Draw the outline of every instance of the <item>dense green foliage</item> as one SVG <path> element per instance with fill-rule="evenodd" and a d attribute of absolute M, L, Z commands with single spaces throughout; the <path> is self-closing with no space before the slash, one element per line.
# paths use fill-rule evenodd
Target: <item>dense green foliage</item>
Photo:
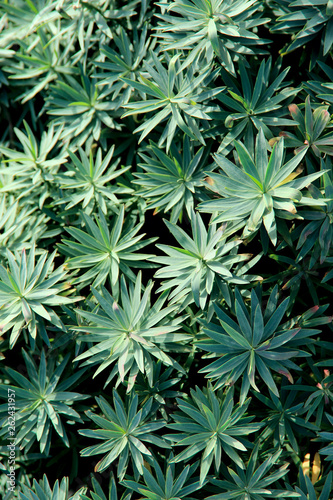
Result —
<path fill-rule="evenodd" d="M 333 499 L 333 351 L 332 328 L 333 266 L 333 0 L 5 0 L 0 3 L 0 422 L 0 496 L 5 500 L 194 500 Z"/>

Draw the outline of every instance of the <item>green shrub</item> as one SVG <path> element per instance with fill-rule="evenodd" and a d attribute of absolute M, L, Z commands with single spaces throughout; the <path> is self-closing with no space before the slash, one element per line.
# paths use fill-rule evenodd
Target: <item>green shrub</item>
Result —
<path fill-rule="evenodd" d="M 0 498 L 28 500 L 176 500 L 260 500 L 274 498 L 333 499 L 333 344 L 332 340 L 333 216 L 333 1 L 323 0 L 7 0 L 0 3 L 0 229 L 0 440 Z"/>

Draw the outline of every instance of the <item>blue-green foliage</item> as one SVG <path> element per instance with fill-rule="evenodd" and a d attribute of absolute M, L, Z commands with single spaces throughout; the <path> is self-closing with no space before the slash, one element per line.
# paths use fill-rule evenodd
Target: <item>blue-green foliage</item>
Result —
<path fill-rule="evenodd" d="M 333 0 L 7 0 L 0 2 L 0 380 L 1 465 L 0 497 L 6 500 L 201 500 L 260 500 L 274 498 L 332 500 L 333 446 L 333 344 L 332 340 L 333 218 Z"/>

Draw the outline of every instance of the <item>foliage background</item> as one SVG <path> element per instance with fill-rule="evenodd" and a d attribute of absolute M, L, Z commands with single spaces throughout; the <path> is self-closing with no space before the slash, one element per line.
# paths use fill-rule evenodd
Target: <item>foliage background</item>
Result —
<path fill-rule="evenodd" d="M 6 0 L 0 3 L 0 154 L 0 343 L 1 498 L 54 500 L 123 498 L 172 499 L 259 499 L 271 497 L 332 500 L 333 422 L 332 364 L 333 192 L 331 157 L 333 153 L 332 111 L 333 99 L 333 5 L 331 0 L 201 0 L 131 1 Z M 8 488 L 8 387 L 16 392 L 16 487 L 13 493 Z"/>

